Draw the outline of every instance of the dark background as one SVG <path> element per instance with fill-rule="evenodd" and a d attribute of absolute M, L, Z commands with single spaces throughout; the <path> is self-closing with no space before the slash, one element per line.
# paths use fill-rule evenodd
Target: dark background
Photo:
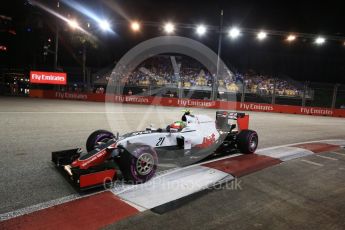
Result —
<path fill-rule="evenodd" d="M 87 66 L 96 69 L 111 65 L 135 45 L 147 39 L 164 34 L 161 28 L 143 26 L 141 33 L 135 34 L 129 30 L 127 20 L 135 19 L 159 23 L 170 21 L 177 23 L 219 25 L 219 15 L 220 9 L 224 9 L 224 29 L 235 25 L 245 28 L 276 30 L 290 32 L 308 33 L 319 35 L 345 37 L 345 16 L 343 12 L 343 1 L 182 1 L 178 0 L 170 1 L 127 0 L 107 1 L 103 0 L 95 1 L 84 0 L 79 2 L 100 16 L 111 20 L 115 34 L 107 34 L 95 29 L 91 32 L 98 38 L 97 48 L 91 46 L 87 47 Z M 257 72 L 275 76 L 286 75 L 296 80 L 304 80 L 336 83 L 345 83 L 345 46 L 342 41 L 327 41 L 323 46 L 315 46 L 312 39 L 300 38 L 295 42 L 289 45 L 281 36 L 270 36 L 264 41 L 258 42 L 253 34 L 244 34 L 234 42 L 225 36 L 223 37 L 222 58 L 232 70 L 243 72 L 249 69 L 253 69 Z M 0 45 L 6 45 L 9 50 L 0 53 L 0 67 L 23 68 L 43 68 L 48 69 L 53 67 L 53 53 L 43 57 L 43 45 L 48 44 L 54 50 L 55 29 L 57 21 L 60 29 L 59 62 L 59 67 L 81 67 L 82 45 L 74 40 L 73 33 L 65 23 L 27 1 L 7 1 L 1 5 L 0 14 L 13 18 L 9 25 L 2 25 Z M 195 39 L 205 44 L 216 52 L 218 43 L 218 34 L 214 31 L 208 31 L 207 35 L 201 38 L 196 35 L 193 29 L 178 28 L 175 34 Z M 91 19 L 61 2 L 59 12 L 66 16 L 76 17 L 79 21 L 84 23 L 88 22 L 95 23 Z M 39 1 L 49 6 L 56 9 L 56 1 Z M 14 30 L 17 34 L 6 33 L 6 29 Z M 53 41 L 47 43 L 49 37 Z"/>

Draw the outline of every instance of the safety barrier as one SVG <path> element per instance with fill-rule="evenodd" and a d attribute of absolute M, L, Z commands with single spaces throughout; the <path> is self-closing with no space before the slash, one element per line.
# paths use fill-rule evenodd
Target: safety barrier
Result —
<path fill-rule="evenodd" d="M 210 108 L 213 109 L 236 110 L 246 111 L 267 112 L 294 114 L 315 115 L 322 116 L 345 117 L 345 109 L 335 109 L 315 107 L 308 107 L 285 105 L 276 105 L 246 102 L 242 103 L 240 102 L 222 101 L 200 100 L 195 99 L 156 97 L 149 96 L 109 95 L 89 93 L 64 92 L 49 90 L 42 90 L 32 89 L 30 92 L 30 97 L 54 99 L 77 100 L 88 101 L 103 102 L 107 101 L 117 103 L 137 104 L 156 105 L 166 106 L 185 107 Z"/>

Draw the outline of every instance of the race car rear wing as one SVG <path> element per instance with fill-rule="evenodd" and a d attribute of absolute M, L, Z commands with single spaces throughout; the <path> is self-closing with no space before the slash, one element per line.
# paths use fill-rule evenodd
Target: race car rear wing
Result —
<path fill-rule="evenodd" d="M 233 120 L 237 121 L 237 125 L 238 130 L 244 130 L 249 128 L 249 115 L 241 112 L 235 112 L 221 111 L 217 111 L 216 114 L 216 125 L 217 129 L 226 130 L 230 130 L 230 131 L 237 127 L 231 122 L 231 120 Z"/>

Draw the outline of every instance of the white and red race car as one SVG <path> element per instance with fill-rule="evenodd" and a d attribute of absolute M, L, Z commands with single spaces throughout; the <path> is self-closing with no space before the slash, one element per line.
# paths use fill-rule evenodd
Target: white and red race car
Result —
<path fill-rule="evenodd" d="M 103 184 L 117 179 L 117 172 L 121 171 L 122 176 L 125 181 L 135 183 L 142 183 L 152 178 L 157 170 L 158 158 L 170 152 L 177 153 L 183 158 L 194 158 L 201 159 L 209 156 L 213 154 L 217 154 L 235 150 L 244 153 L 253 153 L 256 149 L 258 145 L 258 136 L 256 132 L 248 129 L 249 120 L 249 116 L 242 113 L 222 111 L 216 111 L 216 120 L 206 115 L 193 115 L 187 110 L 183 115 L 181 121 L 177 121 L 163 129 L 146 128 L 146 130 L 128 133 L 120 136 L 105 130 L 97 130 L 90 135 L 86 142 L 87 153 L 82 153 L 81 149 L 74 149 L 61 151 L 52 153 L 52 161 L 58 166 L 64 169 L 80 189 L 85 189 Z"/>

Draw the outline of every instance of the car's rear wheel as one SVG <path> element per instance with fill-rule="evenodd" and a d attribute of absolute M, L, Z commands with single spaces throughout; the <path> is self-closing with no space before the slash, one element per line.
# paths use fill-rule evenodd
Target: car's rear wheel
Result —
<path fill-rule="evenodd" d="M 90 135 L 87 140 L 86 144 L 86 148 L 88 152 L 92 151 L 93 150 L 99 146 L 105 143 L 114 138 L 115 138 L 114 134 L 109 131 L 105 130 L 97 130 L 90 134 Z"/>
<path fill-rule="evenodd" d="M 238 148 L 242 153 L 249 154 L 254 153 L 257 148 L 258 144 L 258 136 L 256 132 L 252 130 L 242 130 L 237 136 L 237 144 Z"/>
<path fill-rule="evenodd" d="M 124 179 L 128 182 L 136 184 L 145 182 L 152 178 L 155 174 L 157 167 L 158 161 L 158 157 L 156 152 L 151 146 L 145 145 L 129 145 L 120 157 L 119 164 Z"/>

